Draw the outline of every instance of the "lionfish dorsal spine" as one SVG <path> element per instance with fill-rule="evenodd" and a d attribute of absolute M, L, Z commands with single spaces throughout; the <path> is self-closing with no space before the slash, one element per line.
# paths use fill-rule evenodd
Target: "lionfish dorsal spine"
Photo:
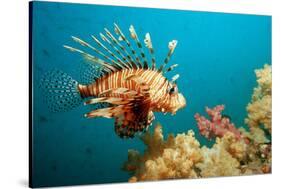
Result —
<path fill-rule="evenodd" d="M 172 65 L 165 70 L 164 73 L 170 72 L 171 71 L 177 67 L 178 65 L 179 64 L 174 64 Z"/>
<path fill-rule="evenodd" d="M 101 39 L 105 42 L 107 42 L 110 46 L 110 47 L 114 49 L 117 54 L 121 56 L 123 61 L 125 61 L 125 63 L 130 65 L 127 59 L 119 50 L 120 49 L 118 49 L 113 45 L 111 41 L 109 41 L 109 40 L 104 34 L 100 33 Z"/>
<path fill-rule="evenodd" d="M 156 61 L 154 53 L 154 51 L 151 38 L 149 33 L 146 33 L 144 41 L 145 45 L 149 50 L 151 57 L 152 66 L 151 67 L 152 70 L 155 70 L 156 66 Z"/>
<path fill-rule="evenodd" d="M 85 46 L 91 49 L 95 52 L 100 55 L 105 59 L 113 63 L 114 64 L 118 65 L 118 63 L 117 63 L 112 59 L 106 55 L 105 54 L 94 47 L 90 45 L 90 44 L 79 38 L 74 36 L 72 36 L 72 39 L 76 42 L 83 46 Z"/>
<path fill-rule="evenodd" d="M 180 76 L 181 75 L 177 74 L 176 75 L 172 77 L 171 82 L 171 83 L 175 83 L 176 81 Z"/>
<path fill-rule="evenodd" d="M 129 29 L 131 35 L 130 35 L 133 40 L 134 40 L 137 45 L 137 46 L 140 51 L 141 57 L 140 55 L 142 61 L 143 58 L 143 66 L 146 70 L 148 67 L 148 66 L 144 51 L 143 50 L 141 42 L 140 42 L 136 31 L 135 30 L 133 25 L 131 25 Z"/>
<path fill-rule="evenodd" d="M 107 72 L 111 72 L 116 71 L 118 70 L 112 65 L 99 58 L 89 54 L 79 49 L 75 48 L 65 45 L 63 45 L 63 47 L 71 51 L 71 52 L 75 52 L 79 53 L 86 59 L 93 62 L 98 64 L 102 66 Z"/>
<path fill-rule="evenodd" d="M 169 50 L 167 55 L 165 59 L 163 64 L 162 64 L 158 70 L 160 72 L 162 72 L 164 67 L 167 65 L 173 53 L 175 48 L 176 48 L 177 44 L 177 40 L 173 40 L 169 42 L 168 46 Z"/>
<path fill-rule="evenodd" d="M 130 54 L 122 44 L 120 43 L 119 42 L 109 31 L 107 32 L 106 33 L 106 34 L 114 43 L 115 44 L 125 53 L 129 61 L 133 68 L 137 68 L 138 67 L 134 60 L 133 59 Z"/>
<path fill-rule="evenodd" d="M 139 58 L 136 53 L 136 52 L 133 48 L 131 44 L 127 38 L 125 36 L 119 26 L 115 23 L 114 24 L 114 29 L 117 35 L 119 35 L 119 39 L 125 41 L 126 44 L 131 51 L 131 54 L 132 52 L 134 58 L 136 61 L 138 68 L 142 68 L 142 65 Z"/>
<path fill-rule="evenodd" d="M 127 55 L 125 55 L 119 51 L 119 53 L 123 54 L 120 56 L 125 57 L 126 57 L 127 62 L 129 62 L 129 63 L 132 67 L 133 68 L 137 68 L 137 66 L 134 62 L 134 61 L 130 55 L 127 51 L 125 47 L 121 44 L 118 41 L 107 29 L 105 31 L 107 36 L 108 36 L 110 40 L 115 44 L 110 43 L 114 46 L 114 44 L 116 45 Z M 101 37 L 107 39 L 102 33 L 100 33 Z M 119 49 L 115 47 L 117 50 Z"/>
<path fill-rule="evenodd" d="M 96 42 L 98 46 L 102 48 L 111 56 L 118 61 L 116 62 L 115 60 L 115 64 L 116 64 L 122 68 L 120 69 L 125 68 L 129 68 L 126 63 L 125 63 L 119 58 L 111 51 L 102 43 L 94 36 L 92 34 L 91 38 L 92 37 L 95 42 Z"/>
<path fill-rule="evenodd" d="M 100 65 L 102 69 L 102 74 L 113 72 L 124 69 L 146 69 L 155 70 L 159 73 L 163 73 L 164 74 L 171 71 L 179 65 L 174 64 L 167 68 L 165 68 L 169 61 L 177 45 L 177 41 L 175 40 L 170 41 L 168 45 L 169 50 L 167 55 L 164 60 L 164 62 L 157 70 L 155 56 L 151 38 L 149 33 L 146 33 L 143 41 L 144 45 L 140 42 L 137 32 L 132 24 L 129 28 L 129 32 L 131 39 L 127 38 L 122 31 L 118 25 L 114 22 L 114 29 L 115 33 L 111 33 L 107 28 L 104 28 L 104 32 L 99 34 L 99 39 L 91 34 L 91 36 L 96 45 L 96 48 L 89 43 L 77 37 L 72 36 L 72 39 L 79 44 L 92 50 L 98 55 L 96 56 L 92 55 L 82 50 L 66 45 L 64 47 L 71 51 L 80 53 L 86 59 L 93 63 Z M 147 48 L 149 52 L 151 60 L 151 66 L 149 66 L 145 52 L 143 46 Z M 134 48 L 130 41 L 135 41 L 137 48 L 137 52 Z"/>

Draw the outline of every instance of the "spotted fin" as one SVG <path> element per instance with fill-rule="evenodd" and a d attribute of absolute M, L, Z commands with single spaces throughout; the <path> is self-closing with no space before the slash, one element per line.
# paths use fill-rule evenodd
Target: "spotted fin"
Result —
<path fill-rule="evenodd" d="M 87 85 L 91 84 L 97 80 L 97 79 L 103 75 L 103 71 L 101 67 L 101 66 L 94 64 L 88 61 L 86 61 L 82 64 L 80 64 L 79 74 L 80 76 L 80 84 Z"/>
<path fill-rule="evenodd" d="M 43 97 L 46 101 L 47 104 L 50 111 L 55 112 L 62 112 L 70 110 L 82 104 L 82 98 L 78 89 L 78 82 L 76 81 L 71 77 L 65 73 L 59 70 L 53 70 L 48 72 L 43 76 L 43 77 L 40 82 L 40 86 L 39 86 L 42 91 L 43 95 Z"/>

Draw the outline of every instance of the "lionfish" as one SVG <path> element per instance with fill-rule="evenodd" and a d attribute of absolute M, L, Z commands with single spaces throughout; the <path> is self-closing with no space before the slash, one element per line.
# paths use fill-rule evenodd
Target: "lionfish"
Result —
<path fill-rule="evenodd" d="M 153 112 L 171 113 L 173 115 L 187 104 L 183 95 L 179 93 L 176 81 L 179 77 L 177 73 L 170 81 L 163 75 L 178 66 L 175 64 L 167 68 L 165 68 L 171 57 L 177 44 L 177 40 L 172 40 L 168 45 L 169 50 L 163 64 L 157 68 L 152 42 L 149 33 L 145 34 L 144 43 L 149 51 L 151 62 L 149 66 L 144 49 L 132 24 L 129 29 L 131 40 L 126 37 L 118 25 L 114 23 L 115 35 L 105 28 L 105 33 L 100 33 L 101 40 L 98 40 L 95 36 L 91 36 L 97 47 L 79 38 L 72 36 L 73 40 L 85 48 L 95 52 L 96 56 L 79 49 L 66 45 L 63 46 L 69 50 L 80 54 L 88 61 L 83 61 L 89 66 L 81 75 L 88 81 L 83 84 L 79 83 L 70 76 L 63 72 L 56 70 L 47 73 L 41 82 L 41 87 L 46 90 L 44 92 L 50 109 L 54 111 L 66 111 L 78 106 L 83 102 L 86 105 L 97 104 L 101 105 L 84 115 L 88 118 L 102 117 L 115 119 L 115 131 L 119 137 L 132 138 L 136 133 L 144 131 L 150 126 L 155 118 Z M 138 51 L 134 50 L 133 43 L 137 46 Z"/>

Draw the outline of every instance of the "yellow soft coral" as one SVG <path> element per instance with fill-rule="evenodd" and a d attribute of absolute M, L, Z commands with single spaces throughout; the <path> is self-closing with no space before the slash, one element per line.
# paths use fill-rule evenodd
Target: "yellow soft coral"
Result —
<path fill-rule="evenodd" d="M 243 140 L 237 140 L 232 133 L 228 133 L 221 138 L 216 138 L 216 142 L 212 148 L 202 147 L 201 152 L 204 156 L 203 161 L 197 164 L 196 167 L 200 169 L 200 175 L 203 177 L 227 176 L 241 175 L 242 173 L 240 169 L 240 164 L 239 160 L 243 159 L 246 155 L 247 147 Z"/>
<path fill-rule="evenodd" d="M 141 138 L 148 147 L 143 156 L 137 151 L 133 150 L 129 150 L 128 160 L 124 165 L 125 169 L 134 172 L 134 176 L 129 179 L 130 182 L 150 180 L 156 180 L 182 178 L 195 178 L 221 176 L 229 176 L 267 173 L 271 171 L 271 145 L 266 143 L 262 144 L 242 139 L 237 139 L 233 133 L 229 132 L 225 134 L 222 138 L 216 137 L 216 143 L 210 148 L 205 146 L 201 147 L 199 143 L 194 136 L 194 132 L 190 130 L 188 133 L 179 134 L 175 137 L 171 134 L 165 141 L 163 136 L 161 126 L 157 125 L 155 128 L 154 133 L 147 133 Z M 241 130 L 244 136 L 250 139 L 254 137 L 248 132 L 244 130 Z"/>
<path fill-rule="evenodd" d="M 210 148 L 205 146 L 201 147 L 199 143 L 194 137 L 194 132 L 189 130 L 187 134 L 179 134 L 175 137 L 170 134 L 166 142 L 163 137 L 161 126 L 157 125 L 153 134 L 147 133 L 143 138 L 143 140 L 149 147 L 142 156 L 138 151 L 133 150 L 129 150 L 128 161 L 123 165 L 127 171 L 133 171 L 135 176 L 130 178 L 129 182 L 143 181 L 148 180 L 156 180 L 180 178 L 197 178 L 204 177 L 227 176 L 242 175 L 266 173 L 271 172 L 271 145 L 269 144 L 249 143 L 244 140 L 239 140 L 230 132 L 226 133 L 222 138 L 216 138 L 216 143 Z M 244 135 L 252 138 L 251 133 L 243 131 Z"/>
<path fill-rule="evenodd" d="M 148 146 L 148 148 L 142 157 L 136 155 L 136 151 L 129 151 L 129 155 L 128 162 L 125 163 L 125 168 L 135 164 L 135 162 L 139 162 L 139 164 L 136 168 L 136 175 L 130 179 L 131 182 L 135 181 L 146 180 L 173 179 L 171 178 L 198 178 L 197 174 L 193 166 L 202 159 L 200 148 L 200 144 L 194 137 L 194 131 L 189 131 L 185 134 L 179 134 L 175 137 L 171 135 L 169 135 L 166 141 L 163 138 L 162 130 L 160 125 L 157 125 L 154 130 L 154 134 L 146 133 L 142 138 L 143 142 Z M 139 158 L 141 160 L 134 160 Z M 136 159 L 132 159 L 133 156 Z"/>
<path fill-rule="evenodd" d="M 272 108 L 272 99 L 271 95 L 272 87 L 272 73 L 271 66 L 266 64 L 265 64 L 263 69 L 259 69 L 255 71 L 257 79 L 258 86 L 255 88 L 253 93 L 251 102 L 247 105 L 248 116 L 245 120 L 245 123 L 251 127 L 256 127 L 256 128 L 262 125 L 271 132 Z"/>
<path fill-rule="evenodd" d="M 235 175 L 242 174 L 239 168 L 239 159 L 242 159 L 245 155 L 246 148 L 245 143 L 238 140 L 235 137 L 232 133 L 228 133 L 221 139 L 217 138 L 216 144 L 211 148 L 204 147 L 200 148 L 200 144 L 194 137 L 194 131 L 189 131 L 185 134 L 179 134 L 175 137 L 170 134 L 165 142 L 163 136 L 161 126 L 157 124 L 153 134 L 147 133 L 141 138 L 148 147 L 143 156 L 141 156 L 137 151 L 129 150 L 128 160 L 125 164 L 125 168 L 128 170 L 135 171 L 135 175 L 128 180 L 131 182 L 147 180 L 154 180 L 178 178 L 192 178 L 216 176 Z"/>

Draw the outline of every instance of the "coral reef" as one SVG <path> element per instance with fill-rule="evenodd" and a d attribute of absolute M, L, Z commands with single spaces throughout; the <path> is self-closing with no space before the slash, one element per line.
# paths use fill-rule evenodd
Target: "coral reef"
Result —
<path fill-rule="evenodd" d="M 135 176 L 130 179 L 130 181 L 149 180 L 169 179 L 174 178 L 197 178 L 198 176 L 194 167 L 195 164 L 201 161 L 202 155 L 200 149 L 200 144 L 194 137 L 194 132 L 190 131 L 186 134 L 178 134 L 175 138 L 173 135 L 169 135 L 166 141 L 164 140 L 162 132 L 162 127 L 158 124 L 155 128 L 154 133 L 150 134 L 149 132 L 142 137 L 143 142 L 147 145 L 147 149 L 142 157 L 138 152 L 130 150 L 129 155 L 128 161 L 125 163 L 124 167 L 126 170 L 135 171 Z"/>
<path fill-rule="evenodd" d="M 245 123 L 252 129 L 260 127 L 262 125 L 270 132 L 271 132 L 272 104 L 272 70 L 270 65 L 265 64 L 263 69 L 259 69 L 255 70 L 258 86 L 254 89 L 251 101 L 247 106 L 248 116 L 245 120 Z"/>
<path fill-rule="evenodd" d="M 195 137 L 194 133 L 191 129 L 186 133 L 182 133 L 175 136 L 171 133 L 165 140 L 160 124 L 156 125 L 153 133 L 148 132 L 141 136 L 141 139 L 147 147 L 143 155 L 135 150 L 129 150 L 128 155 L 128 161 L 124 163 L 124 169 L 130 172 L 134 175 L 129 180 L 129 182 L 152 180 L 184 178 L 196 178 L 220 176 L 246 175 L 267 173 L 271 173 L 271 143 L 265 134 L 266 131 L 271 136 L 271 105 L 260 109 L 255 109 L 258 103 L 266 103 L 263 101 L 271 101 L 271 66 L 265 65 L 263 69 L 256 71 L 258 86 L 254 90 L 251 103 L 247 107 L 248 115 L 245 121 L 248 127 L 237 128 L 230 120 L 227 116 L 222 115 L 225 105 L 219 105 L 213 108 L 206 107 L 206 111 L 209 117 L 209 119 L 197 113 L 195 117 L 200 134 L 210 140 L 216 140 L 212 147 L 201 146 L 199 141 Z"/>

